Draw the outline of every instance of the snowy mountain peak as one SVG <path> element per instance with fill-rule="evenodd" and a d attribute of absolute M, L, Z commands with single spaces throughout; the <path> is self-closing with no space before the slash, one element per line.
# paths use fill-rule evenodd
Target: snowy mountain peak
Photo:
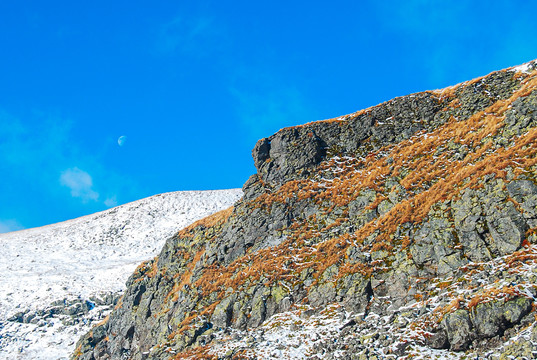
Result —
<path fill-rule="evenodd" d="M 240 188 L 230 190 L 173 192 L 161 194 L 126 204 L 101 212 L 52 225 L 4 234 L 0 234 L 0 262 L 6 267 L 0 274 L 0 342 L 0 357 L 16 356 L 22 359 L 34 359 L 67 358 L 77 337 L 74 332 L 87 330 L 89 324 L 105 314 L 125 286 L 125 281 L 139 263 L 155 256 L 167 239 L 192 222 L 233 205 L 242 195 Z M 59 315 L 75 315 L 78 319 L 70 317 L 59 320 Z"/>

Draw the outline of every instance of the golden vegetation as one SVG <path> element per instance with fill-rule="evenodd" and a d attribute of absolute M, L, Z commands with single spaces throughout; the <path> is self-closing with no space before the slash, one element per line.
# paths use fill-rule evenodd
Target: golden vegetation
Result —
<path fill-rule="evenodd" d="M 503 301 L 507 301 L 512 299 L 515 297 L 520 295 L 520 293 L 516 287 L 512 286 L 504 286 L 501 288 L 489 288 L 481 292 L 470 299 L 467 305 L 467 309 L 471 309 L 480 304 L 488 302 L 495 300 L 502 299 Z"/>
<path fill-rule="evenodd" d="M 372 189 L 380 193 L 369 208 L 376 208 L 384 198 L 384 186 L 386 178 L 401 178 L 400 183 L 406 189 L 410 196 L 396 204 L 389 212 L 367 224 L 353 234 L 353 242 L 359 244 L 367 237 L 376 232 L 378 234 L 372 250 L 384 249 L 393 250 L 391 235 L 405 222 L 420 223 L 428 214 L 432 205 L 451 199 L 466 188 L 477 187 L 484 176 L 489 175 L 505 178 L 507 169 L 511 169 L 515 176 L 536 165 L 537 141 L 537 129 L 533 129 L 512 141 L 512 146 L 498 147 L 486 140 L 493 137 L 502 129 L 505 112 L 513 101 L 521 96 L 525 96 L 537 88 L 537 78 L 533 76 L 524 80 L 520 88 L 509 99 L 496 102 L 485 110 L 475 114 L 462 122 L 452 118 L 447 124 L 428 134 L 421 134 L 401 143 L 383 148 L 363 159 L 350 159 L 344 162 L 338 159 L 330 159 L 321 165 L 321 171 L 336 167 L 344 167 L 337 177 L 329 182 L 305 180 L 297 180 L 286 183 L 278 191 L 262 195 L 255 200 L 254 206 L 269 209 L 274 202 L 286 202 L 292 199 L 299 200 L 310 199 L 321 205 L 330 202 L 333 206 L 344 206 L 357 197 L 363 189 Z M 454 151 L 437 151 L 440 146 L 447 147 L 451 142 L 456 149 L 464 145 L 470 150 L 462 160 L 453 160 Z M 322 244 L 325 254 L 337 254 L 341 252 L 340 241 L 337 237 Z M 323 270 L 339 261 L 342 257 L 334 255 L 327 257 L 319 270 Z M 411 169 L 405 176 L 401 177 L 403 169 Z M 300 236 L 296 235 L 289 243 L 293 243 Z M 293 232 L 306 230 L 298 228 Z M 346 220 L 340 219 L 339 225 Z"/>
<path fill-rule="evenodd" d="M 134 272 L 135 282 L 139 282 L 143 280 L 145 279 L 143 278 L 150 278 L 154 277 L 157 273 L 158 269 L 157 267 L 158 263 L 158 257 L 157 255 L 154 259 L 145 261 L 140 264 L 135 270 Z"/>
<path fill-rule="evenodd" d="M 363 159 L 331 159 L 320 165 L 321 171 L 336 167 L 344 168 L 331 182 L 305 180 L 296 180 L 285 183 L 276 191 L 262 195 L 253 201 L 252 207 L 270 209 L 272 204 L 309 199 L 320 205 L 331 203 L 331 207 L 325 210 L 328 214 L 333 208 L 347 205 L 365 189 L 373 189 L 380 193 L 369 208 L 376 208 L 385 197 L 382 193 L 388 190 L 384 185 L 387 178 L 400 178 L 403 169 L 412 169 L 400 181 L 410 196 L 396 204 L 391 210 L 366 224 L 353 233 L 334 237 L 317 245 L 307 246 L 306 240 L 345 224 L 349 217 L 343 215 L 333 223 L 318 230 L 310 229 L 307 223 L 295 223 L 286 241 L 276 247 L 245 255 L 226 267 L 215 265 L 205 269 L 205 273 L 194 285 L 199 286 L 207 293 L 224 290 L 230 287 L 236 289 L 248 281 L 256 281 L 263 278 L 270 282 L 285 281 L 306 268 L 314 269 L 318 276 L 334 264 L 342 265 L 338 278 L 357 271 L 367 276 L 376 269 L 359 264 L 346 263 L 345 250 L 351 245 L 362 246 L 362 251 L 373 251 L 384 250 L 391 252 L 404 241 L 409 246 L 409 238 L 403 238 L 394 243 L 393 235 L 400 226 L 407 222 L 418 223 L 425 219 L 433 205 L 453 198 L 466 188 L 476 187 L 485 175 L 506 176 L 506 168 L 511 168 L 515 176 L 537 164 L 537 129 L 532 129 L 514 140 L 511 147 L 495 147 L 493 143 L 484 140 L 497 134 L 502 128 L 505 111 L 515 99 L 537 89 L 537 78 L 532 77 L 508 99 L 496 102 L 484 111 L 478 113 L 463 121 L 454 119 L 429 134 L 421 134 L 395 145 L 385 147 Z M 472 149 L 463 160 L 453 160 L 453 151 L 436 152 L 440 146 L 446 146 L 449 142 Z M 377 234 L 373 245 L 364 246 L 364 240 L 373 234 Z M 291 260 L 291 256 L 302 261 Z"/>
<path fill-rule="evenodd" d="M 178 234 L 179 237 L 184 237 L 188 236 L 193 230 L 199 227 L 203 227 L 207 228 L 212 227 L 225 222 L 233 212 L 233 207 L 228 208 L 215 213 L 195 222 L 181 230 Z"/>
<path fill-rule="evenodd" d="M 199 346 L 185 351 L 173 357 L 173 360 L 184 360 L 191 359 L 210 360 L 214 360 L 218 359 L 218 356 L 210 354 L 210 346 Z"/>
<path fill-rule="evenodd" d="M 165 296 L 166 301 L 171 297 L 173 302 L 177 302 L 179 295 L 179 291 L 187 285 L 191 285 L 191 279 L 194 268 L 197 265 L 205 251 L 205 248 L 200 249 L 202 250 L 197 251 L 193 259 L 188 263 L 187 263 L 185 271 L 180 275 L 180 280 L 175 282 L 173 287 L 171 291 Z"/>
<path fill-rule="evenodd" d="M 226 266 L 216 263 L 203 269 L 202 275 L 191 284 L 193 269 L 204 253 L 203 249 L 198 251 L 173 289 L 174 294 L 187 284 L 197 288 L 205 296 L 216 292 L 221 300 L 228 289 L 240 290 L 252 283 L 262 282 L 268 285 L 280 283 L 293 284 L 300 282 L 298 274 L 307 269 L 313 271 L 317 280 L 332 265 L 337 264 L 339 271 L 332 281 L 357 273 L 368 276 L 374 271 L 381 271 L 395 251 L 407 251 L 409 256 L 410 237 L 406 236 L 394 237 L 397 230 L 406 223 L 419 223 L 426 219 L 433 205 L 453 199 L 465 189 L 478 187 L 484 176 L 489 175 L 504 179 L 508 172 L 515 177 L 537 165 L 537 129 L 531 129 L 522 135 L 511 138 L 508 146 L 500 146 L 491 141 L 504 127 L 505 112 L 517 98 L 527 95 L 537 89 L 537 77 L 535 73 L 523 79 L 521 87 L 508 99 L 499 101 L 465 120 L 452 118 L 444 125 L 429 133 L 421 133 L 397 144 L 384 147 L 363 158 L 331 158 L 319 165 L 319 173 L 337 173 L 335 179 L 316 176 L 309 179 L 289 181 L 276 190 L 269 190 L 251 202 L 248 206 L 269 211 L 275 203 L 286 203 L 307 200 L 319 206 L 321 210 L 315 217 L 296 220 L 294 224 L 285 230 L 286 239 L 279 246 L 248 253 Z M 345 226 L 349 221 L 348 213 L 342 213 L 340 217 L 327 224 L 320 224 L 334 209 L 348 205 L 366 190 L 373 190 L 378 194 L 367 209 L 376 209 L 388 196 L 387 179 L 395 179 L 405 190 L 404 199 L 398 202 L 388 211 L 350 233 L 335 234 L 319 244 L 313 240 Z M 225 222 L 234 210 L 230 208 L 197 222 L 182 230 L 178 235 L 189 237 L 192 231 L 199 227 L 211 227 Z M 350 261 L 346 253 L 350 246 L 356 247 L 363 253 L 385 250 L 389 257 L 367 264 Z M 199 313 L 194 313 L 186 317 L 172 337 L 184 331 L 200 315 L 211 316 L 218 300 Z M 482 300 L 515 293 L 515 289 L 503 288 L 483 293 L 469 300 L 471 307 Z M 205 348 L 201 347 L 175 358 L 210 358 Z M 523 250 L 513 254 L 513 263 L 536 259 L 537 255 Z M 443 314 L 453 311 L 463 305 L 464 297 L 457 297 L 447 306 L 438 311 Z M 434 94 L 445 98 L 453 98 L 457 88 L 450 88 Z M 454 155 L 463 148 L 468 150 L 455 161 Z M 451 282 L 438 283 L 439 290 L 450 286 Z M 457 108 L 460 104 L 456 99 L 452 99 L 449 106 Z M 416 301 L 424 299 L 423 294 L 416 294 Z M 337 117 L 326 122 L 346 121 Z M 466 86 L 481 79 L 477 79 L 458 86 Z M 367 109 L 346 118 L 366 113 Z"/>

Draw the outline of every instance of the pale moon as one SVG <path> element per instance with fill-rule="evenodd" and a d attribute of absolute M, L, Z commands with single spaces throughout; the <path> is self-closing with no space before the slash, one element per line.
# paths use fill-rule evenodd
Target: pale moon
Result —
<path fill-rule="evenodd" d="M 117 141 L 119 146 L 123 146 L 126 143 L 127 137 L 123 135 L 124 136 L 120 136 L 118 139 L 118 141 Z"/>

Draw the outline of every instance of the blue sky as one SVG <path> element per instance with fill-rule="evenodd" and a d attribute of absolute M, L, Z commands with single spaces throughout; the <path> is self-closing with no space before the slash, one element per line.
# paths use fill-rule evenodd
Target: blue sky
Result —
<path fill-rule="evenodd" d="M 86 4 L 70 1 L 0 2 L 0 232 L 44 225 L 80 216 L 159 193 L 180 190 L 239 188 L 254 171 L 251 151 L 257 139 L 271 135 L 282 127 L 343 115 L 409 93 L 440 88 L 537 58 L 537 23 L 534 19 L 537 5 L 524 1 L 318 1 L 183 1 L 94 1 Z M 122 147 L 117 143 L 119 136 L 127 136 Z"/>

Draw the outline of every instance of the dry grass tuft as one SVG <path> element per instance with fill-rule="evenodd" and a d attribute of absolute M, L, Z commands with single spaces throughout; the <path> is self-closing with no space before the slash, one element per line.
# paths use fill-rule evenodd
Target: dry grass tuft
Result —
<path fill-rule="evenodd" d="M 179 237 L 189 236 L 191 232 L 195 229 L 199 227 L 209 228 L 220 224 L 225 222 L 230 217 L 232 213 L 234 208 L 230 206 L 230 208 L 215 213 L 195 222 L 181 230 L 178 234 Z"/>

